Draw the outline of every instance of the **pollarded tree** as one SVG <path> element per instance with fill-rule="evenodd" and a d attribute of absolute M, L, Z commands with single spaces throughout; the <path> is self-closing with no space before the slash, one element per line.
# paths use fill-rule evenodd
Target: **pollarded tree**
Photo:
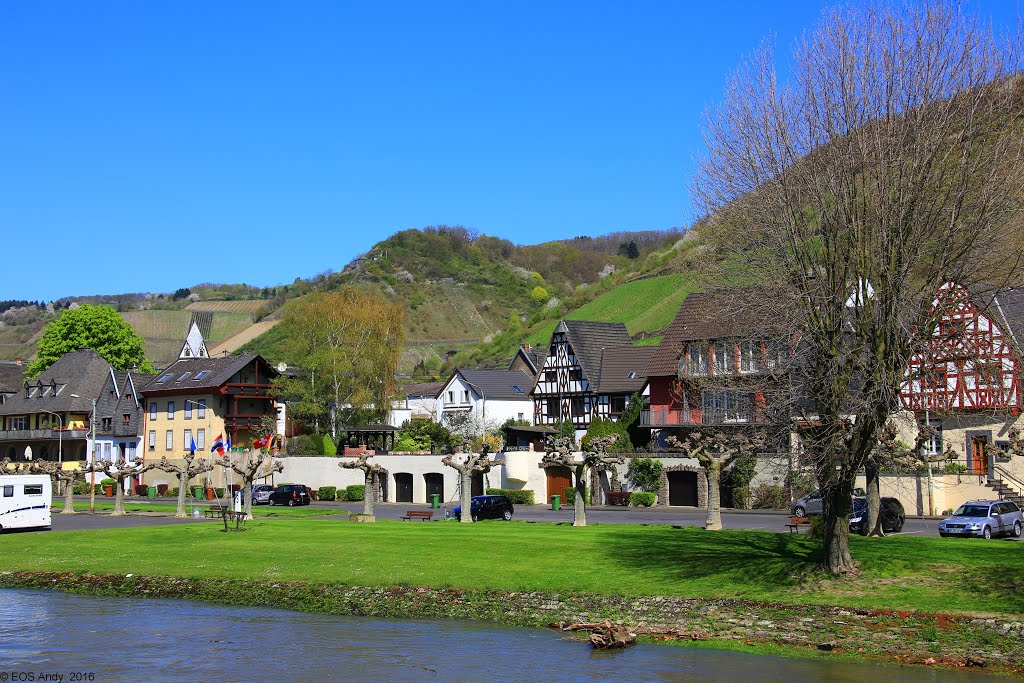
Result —
<path fill-rule="evenodd" d="M 165 456 L 153 467 L 165 472 L 177 475 L 179 481 L 177 503 L 175 518 L 187 518 L 185 511 L 185 499 L 189 480 L 201 474 L 212 471 L 214 467 L 213 463 L 201 457 L 197 458 L 193 451 L 184 455 L 182 464 L 173 463 Z"/>
<path fill-rule="evenodd" d="M 92 471 L 102 472 L 107 477 L 115 480 L 115 507 L 112 515 L 118 516 L 126 514 L 124 510 L 124 488 L 125 482 L 152 469 L 156 468 L 156 465 L 147 465 L 143 460 L 129 461 L 123 456 L 114 461 L 102 461 L 95 463 L 95 467 Z"/>
<path fill-rule="evenodd" d="M 856 4 L 825 12 L 819 25 L 795 43 L 786 78 L 780 77 L 771 47 L 760 50 L 728 80 L 722 102 L 707 113 L 704 126 L 707 151 L 699 163 L 693 191 L 701 212 L 708 217 L 700 229 L 736 273 L 778 287 L 778 293 L 761 314 L 767 319 L 794 320 L 799 331 L 800 402 L 792 405 L 799 420 L 814 427 L 801 436 L 805 451 L 812 457 L 823 502 L 823 568 L 836 574 L 858 571 L 850 553 L 848 518 L 855 478 L 876 447 L 881 430 L 899 406 L 899 392 L 911 360 L 935 325 L 930 303 L 943 282 L 999 286 L 1018 281 L 1024 248 L 1019 236 L 1024 177 L 1021 131 L 1024 109 L 1019 40 L 1002 41 L 983 20 L 960 5 L 936 0 L 914 5 Z"/>
<path fill-rule="evenodd" d="M 361 515 L 353 515 L 349 518 L 363 522 L 374 522 L 373 502 L 375 502 L 378 476 L 387 474 L 387 470 L 379 464 L 369 462 L 370 454 L 364 454 L 353 460 L 346 460 L 339 462 L 337 466 L 347 469 L 361 469 L 364 474 L 364 480 L 363 511 Z"/>
<path fill-rule="evenodd" d="M 720 486 L 722 472 L 726 470 L 741 458 L 749 457 L 763 444 L 764 438 L 759 432 L 752 438 L 741 432 L 728 432 L 720 430 L 709 433 L 696 429 L 689 432 L 683 440 L 671 434 L 666 441 L 670 448 L 680 450 L 689 457 L 696 458 L 705 469 L 708 489 L 708 503 L 705 530 L 721 530 L 723 527 L 721 519 Z"/>
<path fill-rule="evenodd" d="M 469 452 L 470 448 L 467 442 L 465 448 L 466 452 L 464 462 L 459 454 L 445 456 L 442 460 L 442 464 L 454 468 L 459 472 L 460 480 L 460 523 L 476 522 L 471 509 L 472 478 L 474 474 L 486 474 L 496 462 L 488 458 L 490 446 L 484 443 L 478 453 Z"/>
<path fill-rule="evenodd" d="M 568 467 L 574 470 L 575 477 L 574 526 L 586 526 L 586 474 L 593 467 L 607 467 L 624 463 L 624 458 L 618 455 L 608 453 L 608 448 L 617 441 L 618 436 L 614 434 L 595 438 L 588 442 L 592 450 L 580 452 L 578 459 L 572 449 L 572 440 L 565 438 L 548 439 L 548 451 L 542 459 L 543 463 Z"/>
<path fill-rule="evenodd" d="M 264 478 L 274 473 L 283 471 L 284 465 L 279 461 L 275 461 L 271 453 L 251 450 L 244 453 L 233 454 L 227 454 L 221 459 L 216 460 L 216 464 L 223 468 L 232 470 L 240 476 L 243 482 L 244 512 L 244 519 L 249 520 L 253 519 L 252 512 L 252 488 L 255 478 Z"/>
<path fill-rule="evenodd" d="M 54 492 L 58 491 L 60 484 L 64 484 L 64 506 L 60 514 L 74 514 L 73 499 L 74 492 L 73 487 L 76 480 L 82 478 L 84 473 L 79 469 L 64 469 L 61 462 L 38 460 L 29 464 L 28 473 L 39 474 L 47 474 L 51 479 Z M 82 462 L 80 467 L 86 463 Z"/>
<path fill-rule="evenodd" d="M 26 374 L 29 378 L 36 377 L 65 354 L 84 349 L 92 349 L 115 368 L 121 370 L 136 368 L 143 373 L 153 373 L 152 363 L 145 358 L 144 339 L 110 306 L 94 306 L 86 304 L 74 309 L 65 310 L 55 320 L 48 324 L 39 342 L 36 360 L 28 366 Z"/>

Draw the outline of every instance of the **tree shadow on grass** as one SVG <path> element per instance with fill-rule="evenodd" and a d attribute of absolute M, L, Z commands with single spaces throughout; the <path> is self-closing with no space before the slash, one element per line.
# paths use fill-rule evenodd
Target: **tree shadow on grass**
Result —
<path fill-rule="evenodd" d="M 732 585 L 736 591 L 756 593 L 771 593 L 799 585 L 803 577 L 816 568 L 822 557 L 820 542 L 800 536 L 752 531 L 706 531 L 696 527 L 652 529 L 649 534 L 639 534 L 622 531 L 609 531 L 610 543 L 602 561 L 647 574 L 650 579 L 683 583 L 690 582 L 719 588 L 714 593 L 727 596 Z"/>

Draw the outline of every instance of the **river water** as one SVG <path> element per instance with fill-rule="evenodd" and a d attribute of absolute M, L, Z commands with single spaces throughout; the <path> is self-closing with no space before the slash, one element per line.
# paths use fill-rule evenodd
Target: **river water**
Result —
<path fill-rule="evenodd" d="M 0 682 L 45 680 L 42 674 L 59 674 L 61 682 L 105 683 L 109 681 L 242 681 L 275 680 L 312 681 L 460 681 L 485 682 L 516 681 L 773 681 L 796 683 L 880 680 L 921 681 L 1002 681 L 961 671 L 855 665 L 817 660 L 804 661 L 684 647 L 640 645 L 625 650 L 594 652 L 587 643 L 573 642 L 554 632 L 466 622 L 380 619 L 321 615 L 277 609 L 228 607 L 188 601 L 85 596 L 46 591 L 0 590 Z"/>

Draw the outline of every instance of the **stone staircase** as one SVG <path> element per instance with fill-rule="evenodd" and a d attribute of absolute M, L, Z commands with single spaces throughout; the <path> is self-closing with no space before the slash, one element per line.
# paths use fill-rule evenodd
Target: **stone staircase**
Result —
<path fill-rule="evenodd" d="M 990 474 L 988 480 L 987 484 L 997 495 L 998 499 L 1003 500 L 1009 500 L 1015 502 L 1020 509 L 1024 510 L 1024 496 L 1018 489 L 1002 480 L 995 474 Z"/>

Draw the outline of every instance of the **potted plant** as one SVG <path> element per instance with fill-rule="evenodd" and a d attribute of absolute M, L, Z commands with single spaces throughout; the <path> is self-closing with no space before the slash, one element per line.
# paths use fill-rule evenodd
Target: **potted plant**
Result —
<path fill-rule="evenodd" d="M 163 497 L 167 495 L 168 488 L 168 484 L 163 483 L 157 485 L 157 490 L 159 497 Z"/>
<path fill-rule="evenodd" d="M 149 486 L 145 484 L 140 484 L 135 487 L 135 495 L 142 497 L 146 497 L 148 494 Z"/>
<path fill-rule="evenodd" d="M 99 484 L 102 488 L 104 493 L 107 497 L 112 497 L 114 494 L 114 486 L 116 485 L 116 481 L 111 478 L 103 478 Z"/>

